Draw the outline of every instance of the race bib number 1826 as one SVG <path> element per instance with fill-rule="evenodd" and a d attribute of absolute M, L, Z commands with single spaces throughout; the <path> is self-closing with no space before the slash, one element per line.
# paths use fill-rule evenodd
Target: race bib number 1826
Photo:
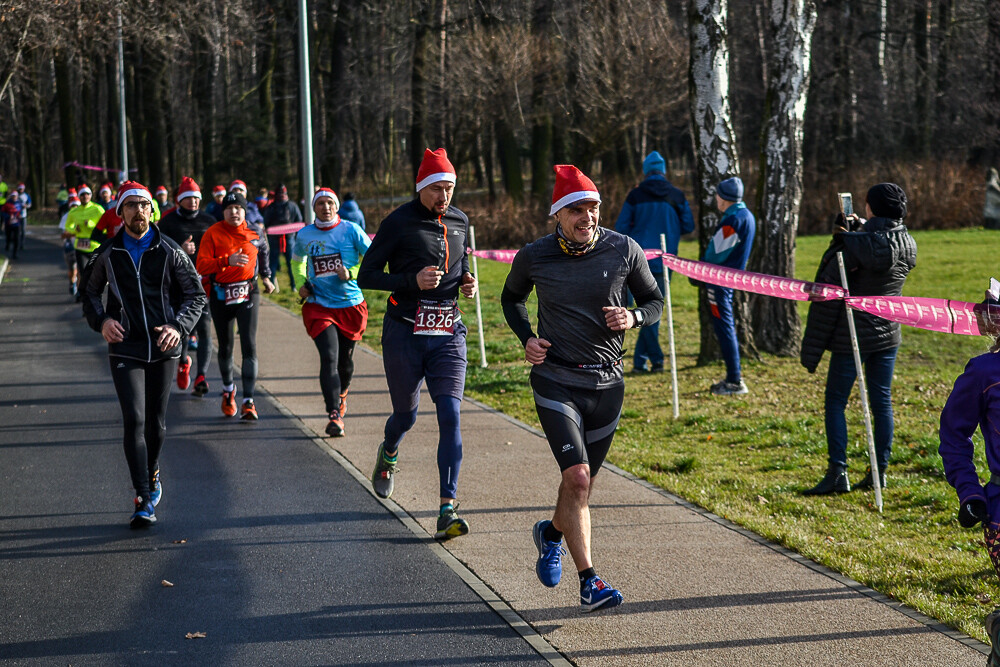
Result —
<path fill-rule="evenodd" d="M 442 301 L 420 300 L 415 315 L 414 334 L 421 335 L 437 335 L 444 336 L 453 334 L 457 311 L 456 302 L 452 300 Z"/>

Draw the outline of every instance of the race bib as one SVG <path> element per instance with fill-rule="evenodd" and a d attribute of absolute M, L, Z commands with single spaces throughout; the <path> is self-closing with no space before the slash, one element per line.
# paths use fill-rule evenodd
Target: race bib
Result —
<path fill-rule="evenodd" d="M 418 302 L 414 323 L 414 334 L 421 335 L 437 335 L 442 336 L 453 335 L 458 311 L 455 300 L 438 301 L 422 300 Z"/>
<path fill-rule="evenodd" d="M 224 298 L 226 305 L 236 305 L 246 302 L 249 298 L 251 287 L 251 281 L 242 281 L 242 282 L 223 284 Z"/>
<path fill-rule="evenodd" d="M 76 240 L 76 246 L 77 248 L 85 251 L 89 251 L 91 246 L 91 240 L 87 238 L 77 237 Z"/>
<path fill-rule="evenodd" d="M 312 256 L 314 272 L 317 278 L 336 276 L 338 271 L 343 265 L 340 253 L 335 253 L 327 255 Z"/>

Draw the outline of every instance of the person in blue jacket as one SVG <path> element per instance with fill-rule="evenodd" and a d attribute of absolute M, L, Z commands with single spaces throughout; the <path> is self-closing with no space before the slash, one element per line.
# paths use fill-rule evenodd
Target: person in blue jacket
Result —
<path fill-rule="evenodd" d="M 366 227 L 364 215 L 352 193 L 349 192 L 345 194 L 344 200 L 340 207 L 339 214 L 342 219 L 348 220 L 359 226 L 364 231 Z"/>
<path fill-rule="evenodd" d="M 671 184 L 666 177 L 666 162 L 659 152 L 653 151 L 643 161 L 644 180 L 628 194 L 615 224 L 615 230 L 632 238 L 644 249 L 660 249 L 660 234 L 665 236 L 667 252 L 676 256 L 680 237 L 694 230 L 694 221 L 690 207 L 682 191 Z M 633 372 L 663 372 L 664 355 L 659 342 L 659 321 L 640 328 L 633 358 Z M 659 257 L 648 261 L 649 268 L 659 288 L 661 295 L 665 295 L 664 265 Z"/>
<path fill-rule="evenodd" d="M 701 261 L 740 270 L 745 269 L 752 247 L 756 226 L 755 218 L 743 202 L 744 185 L 739 177 L 731 177 L 720 182 L 716 189 L 716 204 L 722 215 Z M 748 393 L 748 389 L 742 378 L 739 350 L 732 305 L 734 289 L 711 285 L 706 285 L 712 323 L 719 343 L 726 369 L 726 377 L 711 386 L 711 392 L 716 395 L 739 395 Z"/>
<path fill-rule="evenodd" d="M 957 519 L 962 527 L 971 528 L 981 522 L 983 526 L 985 547 L 996 572 L 1000 577 L 1000 435 L 995 427 L 1000 418 L 1000 327 L 1000 306 L 995 295 L 988 293 L 979 316 L 981 329 L 988 328 L 995 337 L 989 352 L 972 358 L 958 378 L 941 414 L 939 435 L 940 443 L 939 452 L 942 458 L 946 479 L 956 490 L 960 505 Z M 1000 607 L 986 617 L 984 625 L 993 647 L 987 665 L 1000 666 Z M 978 428 L 981 432 L 990 479 L 985 486 L 981 483 L 974 459 L 975 451 L 973 436 Z"/>

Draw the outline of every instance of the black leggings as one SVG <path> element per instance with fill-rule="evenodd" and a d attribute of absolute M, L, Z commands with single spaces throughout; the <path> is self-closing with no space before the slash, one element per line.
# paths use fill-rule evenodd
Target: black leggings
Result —
<path fill-rule="evenodd" d="M 596 476 L 610 448 L 621 414 L 624 396 L 624 384 L 604 389 L 589 390 L 566 386 L 554 381 L 539 377 L 533 373 L 530 377 L 538 417 L 551 449 L 562 471 L 579 464 L 589 464 L 591 477 Z"/>
<path fill-rule="evenodd" d="M 206 308 L 202 314 L 191 333 L 198 335 L 198 347 L 196 351 L 196 375 L 204 375 L 207 371 L 210 359 L 212 349 L 211 344 L 211 317 L 209 312 Z M 181 347 L 181 361 L 188 355 L 189 348 L 190 336 L 182 336 Z"/>
<path fill-rule="evenodd" d="M 124 426 L 124 450 L 136 495 L 148 499 L 150 491 L 150 478 L 158 469 L 158 457 L 165 439 L 166 427 L 165 419 L 170 391 L 178 363 L 176 358 L 151 363 L 119 357 L 109 356 L 112 377 L 121 408 Z"/>
<path fill-rule="evenodd" d="M 210 310 L 218 341 L 218 359 L 223 386 L 233 385 L 233 358 L 235 339 L 234 325 L 238 324 L 242 359 L 241 373 L 244 399 L 253 398 L 257 374 L 256 335 L 260 297 L 259 291 L 255 289 L 251 292 L 249 299 L 242 303 L 228 306 L 217 298 L 213 289 L 210 298 Z"/>
<path fill-rule="evenodd" d="M 319 379 L 328 415 L 339 408 L 340 400 L 339 395 L 347 390 L 353 376 L 354 369 L 353 354 L 357 342 L 349 339 L 334 325 L 330 325 L 313 339 L 320 355 L 321 362 Z"/>

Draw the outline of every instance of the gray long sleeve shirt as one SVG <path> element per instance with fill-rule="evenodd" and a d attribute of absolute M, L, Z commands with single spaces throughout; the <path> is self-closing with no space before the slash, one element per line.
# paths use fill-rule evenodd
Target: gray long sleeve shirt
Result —
<path fill-rule="evenodd" d="M 602 389 L 623 384 L 623 374 L 621 361 L 623 354 L 624 332 L 612 331 L 607 324 L 603 306 L 627 306 L 627 290 L 631 290 L 646 325 L 657 321 L 662 313 L 663 301 L 642 250 L 635 241 L 614 231 L 602 228 L 600 237 L 592 250 L 582 256 L 572 256 L 562 252 L 553 233 L 526 246 L 517 253 L 505 283 L 501 299 L 505 318 L 523 345 L 534 336 L 525 303 L 532 290 L 538 293 L 538 337 L 552 343 L 547 353 L 575 364 L 594 365 L 606 363 L 606 368 L 572 368 L 547 361 L 532 368 L 532 373 L 565 385 L 589 389 Z"/>

